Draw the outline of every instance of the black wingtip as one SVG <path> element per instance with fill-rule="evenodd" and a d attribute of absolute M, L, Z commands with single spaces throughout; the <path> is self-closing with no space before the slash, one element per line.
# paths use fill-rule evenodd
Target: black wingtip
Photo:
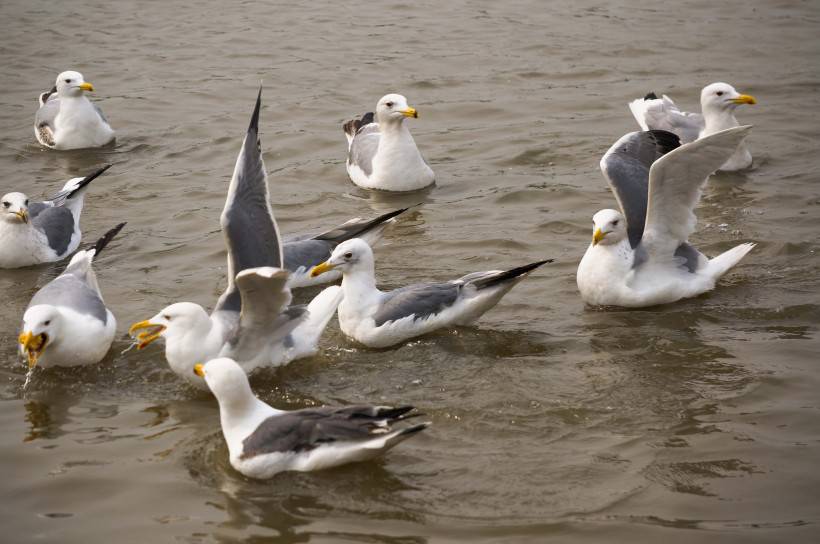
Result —
<path fill-rule="evenodd" d="M 92 181 L 98 177 L 113 166 L 112 164 L 108 164 L 96 171 L 91 174 L 87 175 L 79 184 L 66 198 L 71 199 L 72 198 Z"/>
<path fill-rule="evenodd" d="M 653 92 L 649 92 L 649 93 L 645 95 L 644 100 L 654 100 L 658 99 L 658 96 Z"/>
<path fill-rule="evenodd" d="M 261 102 L 262 86 L 261 83 L 252 116 L 248 130 L 248 132 L 253 132 L 258 133 L 260 111 L 261 107 Z"/>
<path fill-rule="evenodd" d="M 492 277 L 476 281 L 474 283 L 478 289 L 490 287 L 521 276 L 526 274 L 545 264 L 554 262 L 554 259 L 547 259 L 528 264 L 508 270 L 502 273 Z"/>
<path fill-rule="evenodd" d="M 120 231 L 126 224 L 126 222 L 122 222 L 111 229 L 102 236 L 95 244 L 93 248 L 95 251 L 95 257 L 99 256 L 100 253 Z"/>
<path fill-rule="evenodd" d="M 648 131 L 652 135 L 658 149 L 663 154 L 665 154 L 681 146 L 681 144 L 679 136 L 671 132 L 663 130 L 652 130 Z"/>
<path fill-rule="evenodd" d="M 400 436 L 406 436 L 418 433 L 428 428 L 433 423 L 429 422 L 425 422 L 423 423 L 417 424 L 400 430 Z"/>

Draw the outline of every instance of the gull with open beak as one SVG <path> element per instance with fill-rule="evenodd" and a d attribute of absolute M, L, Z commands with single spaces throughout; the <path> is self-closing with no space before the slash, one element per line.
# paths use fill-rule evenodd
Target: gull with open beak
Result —
<path fill-rule="evenodd" d="M 220 221 L 228 251 L 228 285 L 210 315 L 198 304 L 182 302 L 168 306 L 149 319 L 134 324 L 129 330 L 140 350 L 160 339 L 164 340 L 166 358 L 172 370 L 189 383 L 201 389 L 207 389 L 205 382 L 193 373 L 194 365 L 221 356 L 230 357 L 238 362 L 246 373 L 260 366 L 276 366 L 286 364 L 294 359 L 314 355 L 318 349 L 318 340 L 341 300 L 341 289 L 337 286 L 328 287 L 317 295 L 307 307 L 291 306 L 291 292 L 288 285 L 289 273 L 285 268 L 280 233 L 271 209 L 267 174 L 263 160 L 258 132 L 261 97 L 261 89 L 239 154 Z"/>
<path fill-rule="evenodd" d="M 39 143 L 48 148 L 62 150 L 97 147 L 111 143 L 115 138 L 115 134 L 99 107 L 88 99 L 85 93 L 94 91 L 93 85 L 85 81 L 81 73 L 74 71 L 66 71 L 59 74 L 52 89 L 39 95 L 39 109 L 35 115 L 34 133 Z"/>
<path fill-rule="evenodd" d="M 9 193 L 0 198 L 0 268 L 15 268 L 58 261 L 70 255 L 78 248 L 82 238 L 80 227 L 80 219 L 84 202 L 84 196 L 89 184 L 109 168 L 108 165 L 86 176 L 68 180 L 60 191 L 47 200 L 40 202 L 31 202 L 25 194 L 18 192 Z"/>
<path fill-rule="evenodd" d="M 104 303 L 92 265 L 93 261 L 126 223 L 121 223 L 101 237 L 93 247 L 76 253 L 63 273 L 40 289 L 31 300 L 24 314 L 22 328 L 18 338 L 20 352 L 30 367 L 71 366 L 94 364 L 102 360 L 110 349 L 116 330 L 116 319 Z"/>
<path fill-rule="evenodd" d="M 631 112 L 643 130 L 665 130 L 676 134 L 682 143 L 689 143 L 706 136 L 740 125 L 734 114 L 738 105 L 753 105 L 758 103 L 753 96 L 740 93 L 729 84 L 717 82 L 706 86 L 701 91 L 701 114 L 682 112 L 668 96 L 664 95 L 660 99 L 653 93 L 649 93 L 642 99 L 637 99 L 628 104 Z M 752 163 L 752 156 L 745 142 L 741 142 L 736 150 L 718 169 L 725 171 L 735 171 L 748 168 Z"/>
<path fill-rule="evenodd" d="M 380 99 L 376 107 L 375 115 L 371 112 L 367 113 L 360 119 L 354 119 L 342 125 L 348 141 L 349 149 L 346 167 L 351 180 L 357 185 L 366 189 L 375 189 L 389 191 L 414 191 L 428 187 L 435 182 L 435 175 L 420 153 L 413 138 L 404 122 L 405 118 L 418 118 L 418 111 L 408 105 L 405 97 L 398 94 L 388 94 Z"/>
<path fill-rule="evenodd" d="M 733 154 L 752 127 L 745 126 L 731 128 L 681 146 L 675 134 L 659 130 L 630 133 L 618 140 L 601 159 L 601 166 L 622 210 L 604 209 L 593 215 L 593 238 L 579 265 L 576 278 L 582 299 L 590 305 L 635 307 L 643 307 L 667 303 L 701 294 L 714 288 L 718 279 L 734 266 L 755 246 L 751 243 L 740 244 L 710 260 L 687 242 L 695 229 L 696 219 L 693 212 L 699 200 L 702 187 L 710 175 Z"/>

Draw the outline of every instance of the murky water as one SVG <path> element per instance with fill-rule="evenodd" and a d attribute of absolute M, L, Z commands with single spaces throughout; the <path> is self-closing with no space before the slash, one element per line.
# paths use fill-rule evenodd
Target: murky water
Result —
<path fill-rule="evenodd" d="M 820 4 L 794 1 L 714 2 L 683 0 L 663 9 L 645 1 L 335 3 L 121 2 L 5 0 L 0 7 L 3 91 L 0 95 L 0 172 L 3 192 L 16 188 L 38 198 L 106 161 L 116 164 L 89 192 L 82 223 L 89 241 L 123 219 L 129 226 L 96 265 L 106 299 L 121 324 L 110 357 L 93 368 L 36 372 L 24 391 L 26 367 L 15 355 L 15 339 L 23 309 L 35 289 L 61 270 L 62 265 L 0 272 L 4 309 L 0 316 L 0 517 L 6 542 L 533 542 L 551 539 L 562 542 L 793 542 L 818 540 L 820 430 L 818 225 L 820 218 L 817 143 L 820 132 Z M 210 307 L 225 284 L 224 248 L 217 220 L 259 80 L 265 80 L 262 134 L 276 216 L 288 234 L 321 229 L 348 219 L 424 201 L 391 231 L 377 253 L 378 277 L 385 287 L 555 257 L 472 328 L 443 332 L 388 350 L 365 350 L 344 339 L 333 322 L 317 357 L 256 376 L 252 384 L 261 397 L 281 407 L 360 402 L 415 403 L 435 425 L 379 462 L 311 474 L 285 474 L 265 483 L 247 480 L 229 468 L 214 401 L 177 381 L 157 348 L 120 355 L 127 346 L 126 326 L 173 301 L 190 300 Z M 576 292 L 574 272 L 589 240 L 591 215 L 614 202 L 597 167 L 600 156 L 619 136 L 636 128 L 625 103 L 650 90 L 667 92 L 688 109 L 696 108 L 700 86 L 725 79 L 760 102 L 738 114 L 756 127 L 750 142 L 757 164 L 750 173 L 714 177 L 702 200 L 696 244 L 711 255 L 749 239 L 760 244 L 713 294 L 650 310 L 601 312 L 585 308 Z M 388 91 L 403 92 L 422 115 L 410 128 L 438 176 L 438 186 L 427 194 L 401 197 L 368 194 L 347 182 L 342 121 L 369 109 Z M 115 149 L 52 153 L 36 146 L 31 127 L 38 94 L 68 67 L 85 73 L 119 137 Z"/>

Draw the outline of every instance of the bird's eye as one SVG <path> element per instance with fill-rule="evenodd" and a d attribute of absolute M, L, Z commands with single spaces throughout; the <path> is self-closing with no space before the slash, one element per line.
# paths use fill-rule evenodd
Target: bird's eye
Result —
<path fill-rule="evenodd" d="M 393 102 L 388 102 L 385 104 L 388 108 L 392 108 L 394 104 Z"/>
<path fill-rule="evenodd" d="M 349 260 L 350 259 L 352 258 L 352 252 L 348 252 L 344 254 L 344 258 Z"/>
<path fill-rule="evenodd" d="M 65 79 L 65 83 L 71 83 L 71 79 Z"/>
<path fill-rule="evenodd" d="M 172 319 L 170 315 L 165 314 L 165 315 L 162 316 L 166 321 L 170 321 Z"/>
<path fill-rule="evenodd" d="M 721 96 L 725 93 L 722 91 L 717 91 L 716 94 L 717 96 Z"/>
<path fill-rule="evenodd" d="M 25 206 L 28 206 L 29 205 L 29 201 L 27 198 L 24 203 Z"/>
<path fill-rule="evenodd" d="M 49 326 L 51 322 L 51 320 L 46 320 L 44 323 L 45 326 Z"/>
<path fill-rule="evenodd" d="M 616 221 L 613 221 L 612 225 L 615 226 L 617 226 L 619 222 L 619 220 L 614 220 Z"/>
<path fill-rule="evenodd" d="M 5 208 L 9 208 L 10 206 L 10 202 L 5 201 L 4 200 L 3 205 Z"/>

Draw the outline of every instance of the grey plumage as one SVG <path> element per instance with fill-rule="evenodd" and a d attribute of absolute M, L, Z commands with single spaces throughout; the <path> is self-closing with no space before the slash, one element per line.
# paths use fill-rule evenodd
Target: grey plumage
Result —
<path fill-rule="evenodd" d="M 52 92 L 48 94 L 35 115 L 35 125 L 44 144 L 51 146 L 55 145 L 53 130 L 54 132 L 55 121 L 60 109 L 60 101 L 56 93 L 56 87 Z M 43 94 L 39 100 L 43 101 Z"/>
<path fill-rule="evenodd" d="M 32 307 L 40 304 L 67 307 L 81 314 L 90 316 L 100 320 L 104 325 L 107 321 L 107 311 L 104 303 L 100 297 L 98 292 L 81 277 L 74 274 L 67 269 L 65 272 L 47 284 L 34 295 L 28 307 Z"/>
<path fill-rule="evenodd" d="M 248 459 L 260 455 L 281 452 L 300 452 L 309 451 L 321 446 L 337 442 L 363 442 L 390 431 L 390 425 L 407 419 L 417 414 L 408 414 L 415 409 L 411 406 L 392 408 L 361 405 L 338 408 L 325 407 L 305 409 L 269 417 L 258 426 L 243 442 L 241 459 Z M 403 429 L 402 433 L 410 434 L 424 429 L 428 424 L 420 424 Z"/>
<path fill-rule="evenodd" d="M 351 143 L 348 158 L 348 163 L 359 167 L 368 176 L 372 174 L 372 161 L 378 150 L 380 135 L 378 124 L 371 123 L 364 126 L 357 131 Z"/>
<path fill-rule="evenodd" d="M 75 221 L 74 217 L 70 210 L 64 207 L 53 207 L 43 209 L 36 215 L 30 219 L 33 227 L 43 232 L 46 236 L 50 247 L 54 250 L 57 255 L 63 255 L 68 248 L 74 231 Z"/>

